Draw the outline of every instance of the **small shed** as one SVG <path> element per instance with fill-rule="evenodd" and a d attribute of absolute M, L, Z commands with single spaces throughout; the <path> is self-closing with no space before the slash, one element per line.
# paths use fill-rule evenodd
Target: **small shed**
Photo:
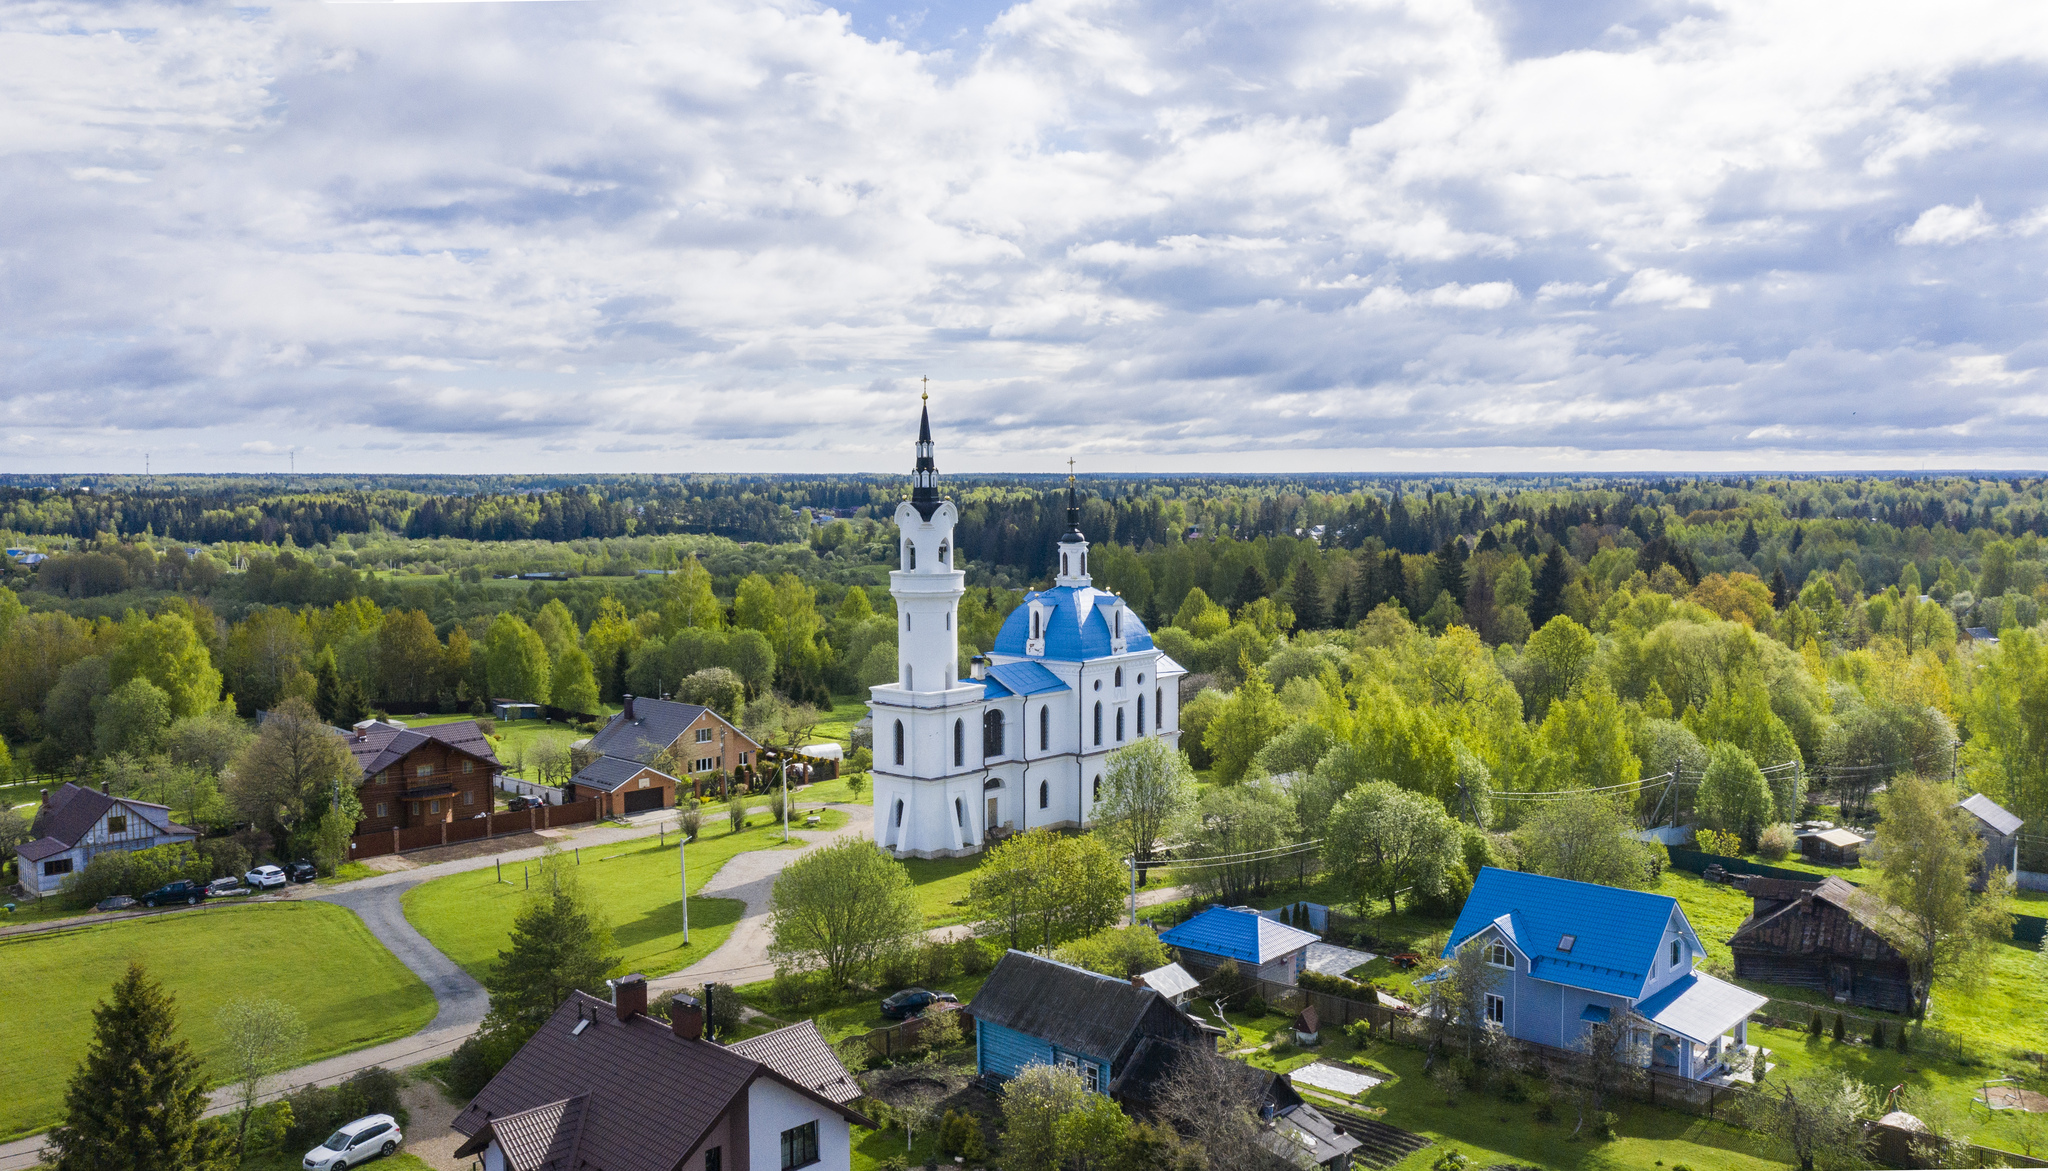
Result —
<path fill-rule="evenodd" d="M 1753 878 L 1745 886 L 1753 901 L 1752 914 L 1729 940 L 1737 978 L 1815 989 L 1842 1003 L 1905 1013 L 1913 1012 L 1927 993 L 1905 957 L 1887 938 L 1903 929 L 1899 911 L 1874 894 L 1832 876 L 1814 884 Z"/>
<path fill-rule="evenodd" d="M 500 700 L 493 703 L 492 708 L 494 717 L 501 721 L 511 721 L 541 719 L 545 714 L 542 705 Z"/>
<path fill-rule="evenodd" d="M 1319 1043 L 1320 1020 L 1314 1005 L 1308 1005 L 1297 1013 L 1292 1025 L 1295 1041 L 1303 1045 L 1314 1045 Z"/>
<path fill-rule="evenodd" d="M 1860 864 L 1860 851 L 1865 842 L 1862 836 L 1847 829 L 1835 828 L 1800 835 L 1798 839 L 1802 855 L 1809 861 L 1836 865 L 1853 866 Z"/>
<path fill-rule="evenodd" d="M 1983 889 L 1990 874 L 2001 867 L 2010 875 L 2018 870 L 2018 835 L 2024 821 L 1981 793 L 1976 793 L 1958 803 L 1958 807 L 1970 815 L 1972 828 L 1983 843 L 1983 855 L 1973 879 L 1973 886 L 1979 890 Z"/>
<path fill-rule="evenodd" d="M 1142 973 L 1133 979 L 1135 984 L 1158 991 L 1177 1007 L 1184 1006 L 1190 995 L 1200 985 L 1198 981 L 1177 963 L 1170 963 L 1164 966 Z"/>

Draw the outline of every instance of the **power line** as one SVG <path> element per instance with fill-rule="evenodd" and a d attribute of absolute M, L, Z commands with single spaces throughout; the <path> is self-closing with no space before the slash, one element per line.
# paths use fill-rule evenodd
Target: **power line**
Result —
<path fill-rule="evenodd" d="M 1200 857 L 1184 860 L 1158 860 L 1146 864 L 1153 866 L 1176 866 L 1206 864 L 1227 864 L 1237 860 L 1254 859 L 1260 856 L 1286 852 L 1282 856 L 1321 845 L 1326 839 L 1314 839 L 1306 841 L 1233 854 Z"/>

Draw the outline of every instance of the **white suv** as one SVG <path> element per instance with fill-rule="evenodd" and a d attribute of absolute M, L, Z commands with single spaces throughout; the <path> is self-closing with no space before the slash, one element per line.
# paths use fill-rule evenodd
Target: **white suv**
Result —
<path fill-rule="evenodd" d="M 249 886 L 258 890 L 266 890 L 286 886 L 289 881 L 284 871 L 276 865 L 263 865 L 249 871 L 244 875 L 244 880 Z"/>
<path fill-rule="evenodd" d="M 304 1157 L 303 1166 L 307 1171 L 336 1171 L 362 1163 L 380 1155 L 390 1155 L 403 1142 L 403 1136 L 395 1119 L 388 1114 L 377 1114 L 358 1119 L 343 1126 Z"/>

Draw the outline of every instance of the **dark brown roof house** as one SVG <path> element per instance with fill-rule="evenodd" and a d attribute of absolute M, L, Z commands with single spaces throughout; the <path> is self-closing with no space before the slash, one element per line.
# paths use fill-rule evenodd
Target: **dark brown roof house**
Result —
<path fill-rule="evenodd" d="M 703 1038 L 703 1006 L 689 997 L 676 996 L 668 1024 L 648 1015 L 646 979 L 635 973 L 613 982 L 612 1003 L 578 992 L 573 994 L 451 1124 L 466 1140 L 455 1153 L 458 1159 L 480 1159 L 485 1171 L 792 1171 L 796 1168 L 845 1171 L 851 1167 L 851 1125 L 875 1125 L 852 1107 L 862 1091 L 809 1020 L 728 1046 Z"/>
<path fill-rule="evenodd" d="M 1753 912 L 1729 940 L 1737 977 L 1819 990 L 1841 1003 L 1904 1013 L 1914 1013 L 1927 994 L 1927 986 L 1915 977 L 1905 955 L 1889 940 L 1909 931 L 1900 912 L 1878 896 L 1839 878 L 1829 877 L 1817 883 L 1750 877 L 1743 886 L 1753 900 Z"/>

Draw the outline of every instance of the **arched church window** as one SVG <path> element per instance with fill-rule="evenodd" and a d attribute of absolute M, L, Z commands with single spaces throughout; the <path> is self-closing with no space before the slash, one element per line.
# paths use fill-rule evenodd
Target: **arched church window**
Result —
<path fill-rule="evenodd" d="M 1123 670 L 1120 666 L 1115 669 L 1114 676 L 1114 686 L 1120 688 L 1124 686 L 1123 675 Z"/>
<path fill-rule="evenodd" d="M 938 556 L 939 562 L 942 567 L 950 567 L 950 548 L 948 542 L 942 541 L 938 551 Z"/>
<path fill-rule="evenodd" d="M 1049 747 L 1049 705 L 1042 707 L 1039 721 L 1040 741 L 1040 751 L 1046 751 Z"/>
<path fill-rule="evenodd" d="M 949 610 L 946 616 L 946 629 L 950 631 L 952 628 L 952 614 Z"/>
<path fill-rule="evenodd" d="M 914 690 L 914 676 L 912 666 L 906 662 L 903 669 L 904 673 L 904 680 L 903 685 L 906 690 Z"/>
<path fill-rule="evenodd" d="M 916 547 L 914 542 L 906 542 L 906 569 L 912 571 L 917 569 Z"/>
<path fill-rule="evenodd" d="M 999 757 L 1004 754 L 1005 720 L 1003 712 L 991 709 L 984 715 L 984 757 Z"/>
<path fill-rule="evenodd" d="M 1064 576 L 1070 574 L 1069 565 L 1069 555 L 1062 552 L 1061 559 L 1061 563 L 1062 567 L 1061 571 Z"/>
<path fill-rule="evenodd" d="M 1122 638 L 1122 621 L 1123 613 L 1120 608 L 1115 612 L 1114 621 L 1114 636 Z"/>
<path fill-rule="evenodd" d="M 1099 700 L 1094 706 L 1093 713 L 1093 743 L 1098 746 L 1102 743 L 1103 723 L 1103 707 Z"/>
<path fill-rule="evenodd" d="M 1119 707 L 1116 713 L 1116 740 L 1121 743 L 1125 738 L 1125 713 L 1123 708 Z"/>
<path fill-rule="evenodd" d="M 1041 809 L 1047 808 L 1049 804 L 1049 787 L 1047 782 L 1042 781 L 1040 786 L 1039 797 L 1039 804 Z"/>
<path fill-rule="evenodd" d="M 903 766 L 905 759 L 905 731 L 903 723 L 899 720 L 894 723 L 894 765 Z"/>
<path fill-rule="evenodd" d="M 956 822 L 961 828 L 965 828 L 964 813 L 964 805 L 960 798 L 955 798 Z"/>
<path fill-rule="evenodd" d="M 1146 698 L 1141 695 L 1137 699 L 1136 720 L 1136 733 L 1142 737 L 1146 731 Z"/>
<path fill-rule="evenodd" d="M 1087 572 L 1087 555 L 1084 551 L 1080 556 L 1080 573 L 1085 575 Z"/>
<path fill-rule="evenodd" d="M 904 803 L 900 798 L 895 802 L 894 813 L 894 823 L 896 827 L 900 828 L 902 824 L 904 811 Z"/>
<path fill-rule="evenodd" d="M 956 719 L 955 726 L 953 730 L 953 762 L 955 768 L 964 767 L 964 720 Z"/>
<path fill-rule="evenodd" d="M 1154 704 L 1157 725 L 1163 731 L 1164 720 L 1163 689 L 1155 689 Z"/>
<path fill-rule="evenodd" d="M 1042 626 L 1041 624 L 1042 616 L 1040 612 L 1034 609 L 1031 614 L 1032 632 L 1031 638 L 1035 641 L 1042 638 Z"/>
<path fill-rule="evenodd" d="M 1102 782 L 1102 776 L 1098 775 L 1093 779 L 1092 794 L 1091 801 L 1100 802 L 1100 793 Z"/>

